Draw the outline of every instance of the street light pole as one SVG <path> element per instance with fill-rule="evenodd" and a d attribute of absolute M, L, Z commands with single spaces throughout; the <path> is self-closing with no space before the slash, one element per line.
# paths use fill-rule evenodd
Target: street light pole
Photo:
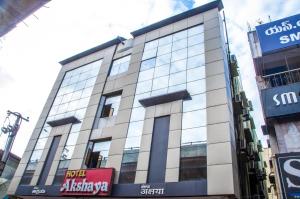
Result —
<path fill-rule="evenodd" d="M 5 164 L 7 160 L 13 144 L 15 137 L 16 136 L 22 122 L 22 120 L 29 121 L 29 118 L 24 118 L 21 114 L 17 112 L 13 112 L 9 110 L 8 109 L 6 119 L 9 119 L 10 116 L 13 115 L 17 118 L 16 119 L 13 125 L 7 124 L 7 126 L 3 126 L 1 129 L 1 130 L 4 134 L 8 134 L 8 136 L 7 141 L 5 146 L 3 155 L 2 156 L 1 161 Z"/>

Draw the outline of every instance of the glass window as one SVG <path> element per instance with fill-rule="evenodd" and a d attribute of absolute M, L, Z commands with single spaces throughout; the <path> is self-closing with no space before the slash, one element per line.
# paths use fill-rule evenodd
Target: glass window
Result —
<path fill-rule="evenodd" d="M 196 180 L 207 179 L 207 168 L 206 147 L 206 143 L 194 143 L 196 144 L 184 145 L 186 146 L 181 146 L 180 157 L 180 171 L 179 180 L 181 181 L 192 180 Z"/>
<path fill-rule="evenodd" d="M 140 82 L 137 84 L 136 93 L 137 94 L 139 94 L 151 91 L 152 84 L 152 80 L 150 80 L 148 81 Z"/>
<path fill-rule="evenodd" d="M 201 109 L 203 110 L 199 110 L 190 112 L 183 113 L 182 120 L 182 129 L 194 128 L 195 127 L 205 126 L 206 124 L 206 109 Z"/>
<path fill-rule="evenodd" d="M 168 90 L 168 88 L 162 88 L 164 89 L 154 90 L 151 92 L 151 96 L 156 96 L 166 94 Z"/>
<path fill-rule="evenodd" d="M 166 45 L 166 44 L 170 44 L 172 41 L 172 35 L 170 35 L 159 39 L 158 42 L 159 40 L 159 46 Z"/>
<path fill-rule="evenodd" d="M 169 45 L 166 45 L 158 47 L 158 49 L 157 56 L 158 56 L 170 53 L 172 48 L 172 44 L 167 44 Z"/>
<path fill-rule="evenodd" d="M 139 151 L 138 149 L 131 149 L 127 150 L 124 150 L 122 162 L 120 172 L 119 178 L 119 182 L 120 184 L 129 183 L 134 183 L 135 177 L 136 172 L 137 162 Z"/>
<path fill-rule="evenodd" d="M 133 107 L 138 107 L 142 106 L 139 101 L 141 99 L 147 98 L 150 97 L 150 92 L 146 93 L 140 94 L 139 95 L 135 95 Z"/>
<path fill-rule="evenodd" d="M 139 136 L 135 137 L 129 137 L 126 139 L 125 148 L 126 149 L 137 148 L 141 147 L 140 146 L 141 137 Z"/>
<path fill-rule="evenodd" d="M 132 110 L 131 117 L 130 121 L 137 121 L 144 120 L 145 113 L 145 109 L 143 107 L 139 107 L 137 108 L 133 108 Z"/>
<path fill-rule="evenodd" d="M 191 100 L 187 100 L 183 101 L 183 112 L 185 112 L 197 110 L 206 108 L 206 95 L 204 94 L 198 94 L 200 95 L 195 95 L 191 96 Z"/>
<path fill-rule="evenodd" d="M 205 42 L 204 41 L 204 35 L 203 33 L 201 34 L 195 35 L 188 38 L 188 45 L 191 46 Z"/>
<path fill-rule="evenodd" d="M 178 84 L 182 84 L 186 82 L 186 71 L 183 71 L 178 73 L 172 74 L 170 75 L 169 86 L 173 86 Z"/>
<path fill-rule="evenodd" d="M 173 42 L 172 49 L 172 51 L 175 51 L 180 49 L 188 47 L 187 46 L 187 40 L 185 37 L 184 39 L 178 40 Z"/>
<path fill-rule="evenodd" d="M 142 71 L 147 70 L 151 68 L 154 68 L 155 66 L 155 64 L 156 58 L 151 58 L 153 59 L 146 60 L 141 63 L 141 69 L 140 70 Z"/>
<path fill-rule="evenodd" d="M 185 83 L 183 84 L 172 86 L 171 85 L 168 89 L 168 93 L 176 92 L 179 91 L 187 89 L 186 88 L 186 84 Z"/>
<path fill-rule="evenodd" d="M 194 68 L 187 71 L 187 80 L 188 82 L 197 80 L 205 78 L 205 67 L 196 67 L 198 68 Z"/>
<path fill-rule="evenodd" d="M 151 68 L 151 69 L 143 71 L 139 73 L 139 77 L 138 80 L 139 82 L 152 79 L 153 77 L 154 72 L 154 68 Z"/>
<path fill-rule="evenodd" d="M 187 30 L 183 30 L 185 31 L 181 31 L 177 33 L 173 34 L 173 41 L 176 41 L 187 37 Z"/>
<path fill-rule="evenodd" d="M 105 102 L 102 109 L 102 113 L 101 116 L 102 118 L 107 117 L 115 116 L 117 115 L 120 104 L 121 99 L 121 95 L 118 95 L 114 96 L 108 96 L 105 98 Z"/>
<path fill-rule="evenodd" d="M 107 162 L 111 141 L 99 141 L 101 142 L 97 142 L 93 143 L 93 147 L 92 150 L 88 150 L 87 155 L 87 167 L 90 168 L 98 168 L 105 167 Z"/>
<path fill-rule="evenodd" d="M 181 145 L 188 145 L 192 143 L 201 142 L 206 142 L 207 138 L 206 127 L 202 127 L 198 128 L 186 129 L 182 130 Z"/>
<path fill-rule="evenodd" d="M 64 179 L 65 173 L 67 170 L 70 163 L 70 160 L 61 160 L 59 163 L 58 168 L 57 170 L 52 184 L 55 185 L 61 185 L 61 183 L 62 183 Z"/>
<path fill-rule="evenodd" d="M 172 52 L 172 57 L 171 61 L 173 62 L 179 60 L 188 58 L 187 57 L 187 49 L 186 48 L 176 51 Z"/>
<path fill-rule="evenodd" d="M 201 54 L 193 57 L 189 57 L 188 59 L 187 68 L 189 69 L 194 68 L 200 66 L 204 66 L 205 64 L 205 58 L 204 54 Z"/>
<path fill-rule="evenodd" d="M 61 160 L 70 160 L 73 154 L 75 146 L 65 146 L 63 149 L 61 157 Z"/>
<path fill-rule="evenodd" d="M 192 28 L 188 29 L 188 36 L 190 36 L 198 34 L 203 33 L 203 25 L 198 25 L 200 26 L 196 26 Z"/>
<path fill-rule="evenodd" d="M 171 56 L 170 52 L 169 54 L 167 54 L 160 56 L 156 58 L 156 66 L 160 66 L 163 65 L 171 63 L 170 62 Z"/>
<path fill-rule="evenodd" d="M 205 79 L 201 79 L 201 80 L 194 81 L 192 82 L 188 82 L 187 85 L 187 89 L 191 96 L 192 95 L 198 94 L 200 93 L 204 93 L 206 90 L 206 83 Z"/>
<path fill-rule="evenodd" d="M 110 76 L 112 76 L 126 72 L 128 70 L 130 58 L 132 56 L 130 55 L 124 57 L 113 61 L 112 68 L 111 66 Z"/>
<path fill-rule="evenodd" d="M 193 46 L 192 46 L 188 48 L 188 57 L 191 57 L 199 54 L 203 54 L 204 52 L 204 44 L 198 44 Z"/>
<path fill-rule="evenodd" d="M 150 50 L 144 51 L 142 59 L 143 60 L 149 59 L 155 57 L 157 52 L 157 48 L 155 48 Z"/>
<path fill-rule="evenodd" d="M 131 122 L 129 125 L 129 127 L 127 137 L 141 136 L 142 135 L 143 127 L 143 123 L 145 122 L 141 121 L 137 121 L 139 122 Z"/>
<path fill-rule="evenodd" d="M 170 73 L 174 73 L 179 72 L 185 70 L 186 70 L 186 66 L 187 60 L 185 59 L 183 60 L 182 60 L 171 63 Z"/>
<path fill-rule="evenodd" d="M 43 150 L 37 150 L 33 151 L 32 156 L 31 154 L 30 162 L 38 162 L 42 155 Z"/>
<path fill-rule="evenodd" d="M 45 147 L 46 143 L 48 138 L 39 138 L 36 144 L 35 149 L 35 150 L 42 149 Z"/>
<path fill-rule="evenodd" d="M 70 133 L 68 139 L 66 143 L 66 145 L 76 145 L 77 140 L 79 133 L 80 132 L 76 132 L 74 133 Z"/>
<path fill-rule="evenodd" d="M 152 90 L 156 90 L 168 87 L 168 81 L 169 77 L 167 76 L 163 76 L 165 77 L 160 77 L 153 80 L 153 85 Z"/>
<path fill-rule="evenodd" d="M 168 64 L 164 65 L 158 67 L 155 67 L 155 70 L 154 77 L 159 77 L 169 75 L 170 65 Z"/>
<path fill-rule="evenodd" d="M 145 45 L 144 49 L 145 51 L 150 49 L 157 48 L 158 44 L 158 40 L 154 40 L 154 41 L 147 42 Z"/>

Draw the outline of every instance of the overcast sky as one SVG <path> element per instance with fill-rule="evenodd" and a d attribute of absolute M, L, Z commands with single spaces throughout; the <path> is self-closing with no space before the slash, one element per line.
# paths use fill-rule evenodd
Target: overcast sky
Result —
<path fill-rule="evenodd" d="M 0 39 L 0 127 L 5 118 L 7 110 L 17 111 L 30 118 L 30 122 L 24 122 L 16 138 L 12 151 L 18 155 L 22 155 L 41 111 L 61 66 L 58 62 L 73 55 L 103 43 L 119 35 L 130 39 L 130 32 L 141 28 L 150 24 L 200 5 L 210 2 L 210 0 L 91 0 L 87 1 L 79 0 L 53 0 L 40 9 L 21 23 L 17 27 Z M 231 52 L 237 55 L 245 91 L 249 99 L 253 101 L 255 111 L 253 113 L 259 137 L 263 139 L 260 127 L 263 123 L 263 118 L 255 80 L 255 74 L 247 38 L 248 23 L 254 28 L 259 18 L 267 23 L 269 16 L 274 20 L 299 13 L 300 7 L 299 0 L 223 0 L 228 26 Z M 5 135 L 0 137 L 0 148 L 4 147 Z"/>

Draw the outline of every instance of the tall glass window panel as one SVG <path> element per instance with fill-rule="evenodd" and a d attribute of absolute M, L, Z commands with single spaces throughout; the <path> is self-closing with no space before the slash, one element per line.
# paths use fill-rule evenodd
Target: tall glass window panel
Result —
<path fill-rule="evenodd" d="M 203 110 L 199 110 L 183 113 L 182 122 L 182 129 L 194 128 L 196 127 L 205 126 L 206 124 L 206 109 L 201 109 Z"/>
<path fill-rule="evenodd" d="M 91 151 L 89 151 L 87 157 L 88 155 L 87 166 L 89 168 L 98 168 L 105 167 L 107 162 L 109 152 L 111 141 L 98 141 L 100 142 L 95 142 Z"/>
<path fill-rule="evenodd" d="M 124 57 L 113 61 L 112 68 L 111 66 L 110 76 L 112 76 L 126 72 L 128 69 L 131 55 L 129 55 Z"/>
<path fill-rule="evenodd" d="M 196 67 L 198 68 L 189 69 L 187 72 L 187 81 L 189 82 L 205 78 L 205 67 Z"/>
<path fill-rule="evenodd" d="M 199 54 L 201 55 L 192 56 L 194 57 L 189 57 L 187 61 L 187 68 L 189 69 L 201 66 L 204 66 L 205 64 L 205 55 L 203 54 Z"/>
<path fill-rule="evenodd" d="M 136 171 L 138 157 L 139 151 L 138 149 L 128 149 L 124 150 L 121 166 L 119 178 L 119 183 L 122 184 L 130 183 L 134 183 Z"/>
<path fill-rule="evenodd" d="M 66 73 L 59 89 L 53 103 L 46 121 L 50 121 L 60 119 L 66 117 L 74 116 L 81 120 L 84 116 L 87 105 L 94 85 L 99 71 L 101 66 L 102 60 L 98 60 L 67 72 Z M 48 137 L 52 128 L 46 123 L 45 123 L 42 129 L 38 140 L 26 169 L 25 173 L 28 171 L 29 174 L 34 173 L 37 164 L 40 159 Z M 67 153 L 65 149 L 65 157 L 70 157 L 72 154 L 72 147 L 68 149 Z M 27 178 L 26 183 L 30 183 L 31 179 Z M 71 140 L 75 140 L 74 136 L 72 139 Z"/>

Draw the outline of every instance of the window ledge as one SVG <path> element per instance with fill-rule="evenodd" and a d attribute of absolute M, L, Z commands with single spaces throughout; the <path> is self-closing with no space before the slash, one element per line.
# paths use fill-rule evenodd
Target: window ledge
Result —
<path fill-rule="evenodd" d="M 148 98 L 140 99 L 139 101 L 142 105 L 143 107 L 147 107 L 160 104 L 166 103 L 174 101 L 183 99 L 183 100 L 191 98 L 189 93 L 186 89 L 184 90 L 183 90 L 166 94 L 155 96 L 150 97 Z"/>

